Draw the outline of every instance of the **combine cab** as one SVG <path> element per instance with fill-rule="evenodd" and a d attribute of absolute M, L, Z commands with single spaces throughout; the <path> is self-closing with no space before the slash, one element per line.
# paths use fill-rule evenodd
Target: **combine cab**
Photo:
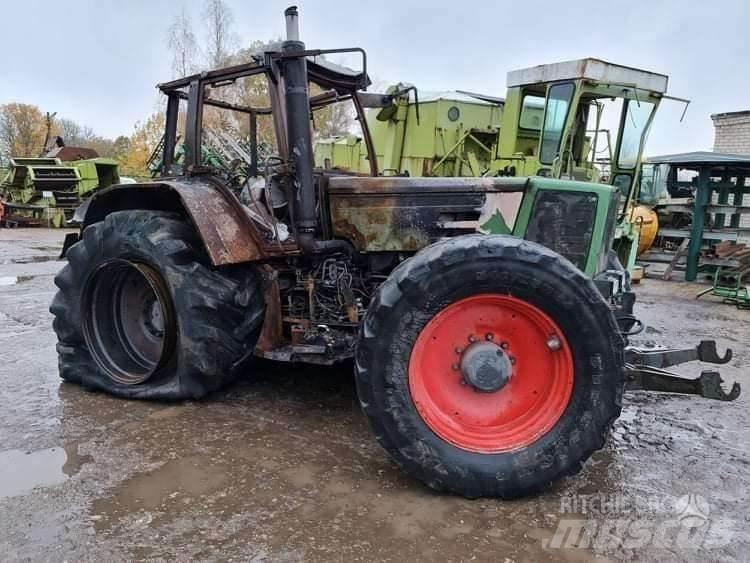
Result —
<path fill-rule="evenodd" d="M 688 361 L 727 362 L 732 355 L 719 356 L 712 341 L 684 350 L 638 349 L 627 340 L 639 327 L 626 274 L 613 260 L 611 246 L 621 205 L 618 185 L 544 177 L 381 177 L 363 108 L 389 106 L 388 97 L 367 94 L 366 56 L 361 49 L 308 50 L 298 37 L 297 9 L 286 10 L 287 40 L 279 47 L 236 66 L 206 72 L 159 85 L 168 100 L 160 176 L 153 183 L 115 186 L 97 193 L 81 211 L 82 233 L 67 236 L 64 252 L 68 262 L 55 279 L 59 290 L 52 304 L 61 378 L 126 398 L 173 400 L 201 397 L 253 369 L 252 356 L 280 361 L 331 364 L 353 358 L 358 397 L 377 440 L 405 471 L 433 488 L 469 496 L 513 497 L 532 493 L 577 470 L 592 453 L 603 446 L 612 423 L 620 415 L 624 386 L 690 393 L 727 401 L 738 397 L 739 386 L 726 393 L 715 370 L 689 381 L 664 371 L 663 367 Z M 370 176 L 314 169 L 311 129 L 316 113 L 340 101 L 351 102 L 362 125 Z M 247 131 L 252 146 L 230 171 L 207 166 L 204 152 L 207 120 Z M 363 67 L 355 72 L 317 59 L 334 52 L 359 53 Z M 185 106 L 184 153 L 175 164 L 180 104 Z M 275 137 L 274 153 L 264 158 L 258 149 L 260 132 Z M 549 165 L 564 171 L 567 158 L 559 157 Z M 546 114 L 558 98 L 550 85 Z M 312 84 L 323 93 L 311 97 Z"/>

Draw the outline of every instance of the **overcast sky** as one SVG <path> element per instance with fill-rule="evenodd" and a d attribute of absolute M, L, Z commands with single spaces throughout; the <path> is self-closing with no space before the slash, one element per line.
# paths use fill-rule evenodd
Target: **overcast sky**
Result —
<path fill-rule="evenodd" d="M 655 120 L 647 147 L 647 155 L 710 149 L 714 141 L 710 113 L 750 109 L 750 4 L 747 0 L 594 2 L 588 1 L 525 1 L 487 2 L 432 0 L 385 0 L 378 2 L 300 0 L 303 39 L 310 48 L 361 46 L 367 50 L 370 73 L 380 84 L 407 80 L 424 90 L 462 89 L 504 96 L 506 72 L 516 68 L 589 56 L 668 74 L 670 94 L 693 100 L 681 124 L 682 104 L 664 101 Z M 132 132 L 134 123 L 156 109 L 158 98 L 154 85 L 170 78 L 170 59 L 166 45 L 166 29 L 182 5 L 186 6 L 200 37 L 202 0 L 119 0 L 11 1 L 3 0 L 0 38 L 0 103 L 25 101 L 92 127 L 99 135 L 111 137 Z M 235 31 L 243 44 L 283 35 L 283 10 L 291 1 L 228 0 L 235 17 Z"/>

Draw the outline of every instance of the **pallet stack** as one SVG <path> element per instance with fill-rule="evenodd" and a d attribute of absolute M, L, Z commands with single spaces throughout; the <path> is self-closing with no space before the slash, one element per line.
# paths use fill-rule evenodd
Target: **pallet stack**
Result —
<path fill-rule="evenodd" d="M 730 275 L 734 277 L 741 277 L 750 273 L 750 249 L 745 243 L 736 243 L 728 241 L 722 241 L 713 248 L 716 257 L 720 259 L 736 262 L 736 266 L 731 269 L 727 269 L 722 272 L 722 275 Z"/>

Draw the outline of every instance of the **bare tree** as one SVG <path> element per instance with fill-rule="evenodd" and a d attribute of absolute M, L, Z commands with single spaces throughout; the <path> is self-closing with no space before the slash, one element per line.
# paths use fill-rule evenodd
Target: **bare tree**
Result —
<path fill-rule="evenodd" d="M 14 156 L 14 152 L 17 138 L 17 132 L 13 120 L 13 116 L 2 106 L 0 113 L 0 166 L 7 164 L 10 158 Z"/>
<path fill-rule="evenodd" d="M 195 69 L 197 60 L 199 55 L 199 49 L 196 38 L 192 28 L 192 22 L 184 7 L 174 19 L 168 30 L 167 41 L 169 47 L 172 52 L 172 67 L 173 75 L 179 77 L 190 75 Z"/>
<path fill-rule="evenodd" d="M 75 146 L 80 145 L 79 141 L 81 138 L 81 126 L 73 120 L 65 118 L 60 118 L 55 123 L 56 134 L 62 137 L 63 141 L 67 144 Z"/>
<path fill-rule="evenodd" d="M 355 112 L 351 102 L 338 102 L 316 112 L 313 118 L 316 139 L 330 138 L 335 136 L 352 134 L 355 132 L 354 123 Z"/>
<path fill-rule="evenodd" d="M 87 126 L 82 126 L 80 132 L 80 140 L 84 143 L 99 139 L 99 138 L 91 127 Z"/>
<path fill-rule="evenodd" d="M 237 45 L 237 38 L 232 29 L 234 18 L 231 10 L 224 0 L 205 0 L 203 15 L 206 27 L 206 46 L 207 62 L 210 68 L 216 68 L 226 65 Z"/>

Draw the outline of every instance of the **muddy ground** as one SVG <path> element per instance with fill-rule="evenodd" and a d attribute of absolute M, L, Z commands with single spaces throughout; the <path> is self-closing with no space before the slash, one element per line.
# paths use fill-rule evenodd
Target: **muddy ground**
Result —
<path fill-rule="evenodd" d="M 173 405 L 122 401 L 59 382 L 49 306 L 54 292 L 53 276 L 63 263 L 54 260 L 64 233 L 40 230 L 0 230 L 0 558 L 4 560 L 118 560 L 138 558 L 309 561 L 392 560 L 509 561 L 654 559 L 667 560 L 749 560 L 750 398 L 750 313 L 709 299 L 694 301 L 698 285 L 647 279 L 639 286 L 637 312 L 649 326 L 643 337 L 659 342 L 695 342 L 708 336 L 735 350 L 734 360 L 722 370 L 727 381 L 740 381 L 748 391 L 734 403 L 724 403 L 665 394 L 627 393 L 624 411 L 606 448 L 594 456 L 580 475 L 565 480 L 538 497 L 519 501 L 468 500 L 434 493 L 401 474 L 371 437 L 358 406 L 349 369 L 301 369 L 265 366 L 239 384 L 204 401 Z M 560 533 L 579 524 L 584 528 L 579 538 Z"/>

